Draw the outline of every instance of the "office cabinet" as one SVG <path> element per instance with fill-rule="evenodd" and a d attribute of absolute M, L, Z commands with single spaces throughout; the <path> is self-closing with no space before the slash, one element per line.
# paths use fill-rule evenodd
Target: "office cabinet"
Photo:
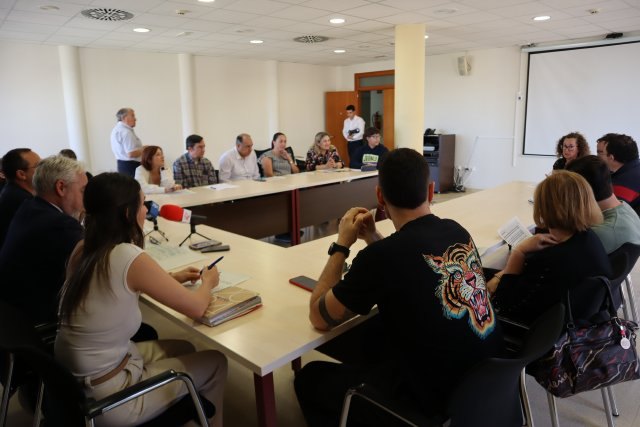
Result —
<path fill-rule="evenodd" d="M 455 135 L 425 135 L 423 139 L 423 155 L 426 158 L 430 168 L 431 179 L 435 184 L 435 191 L 439 193 L 449 191 L 454 189 L 454 172 L 455 150 Z"/>

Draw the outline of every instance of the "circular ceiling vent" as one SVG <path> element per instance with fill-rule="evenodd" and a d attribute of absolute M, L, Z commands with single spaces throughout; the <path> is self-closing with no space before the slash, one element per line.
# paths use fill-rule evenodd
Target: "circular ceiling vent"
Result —
<path fill-rule="evenodd" d="M 310 44 L 323 42 L 328 40 L 329 38 L 324 36 L 310 35 L 304 35 L 306 36 L 302 36 L 294 38 L 293 40 L 297 42 L 302 43 Z"/>
<path fill-rule="evenodd" d="M 107 8 L 96 8 L 92 9 L 87 9 L 82 11 L 81 14 L 86 17 L 92 19 L 103 21 L 121 21 L 128 20 L 134 17 L 132 13 L 125 11 L 117 9 Z"/>

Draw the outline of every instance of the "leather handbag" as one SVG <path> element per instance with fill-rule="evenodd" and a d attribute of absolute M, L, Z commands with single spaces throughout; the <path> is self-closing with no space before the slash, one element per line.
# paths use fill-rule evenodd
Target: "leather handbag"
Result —
<path fill-rule="evenodd" d="M 567 325 L 565 331 L 546 355 L 529 365 L 526 371 L 535 377 L 536 381 L 556 397 L 567 397 L 585 391 L 598 389 L 622 382 L 640 378 L 639 362 L 636 347 L 636 332 L 638 325 L 634 322 L 618 318 L 614 306 L 608 279 L 604 277 L 597 277 L 606 288 L 605 294 L 609 300 L 608 308 L 604 312 L 605 318 L 598 322 L 585 324 L 578 324 L 574 321 L 571 309 L 569 290 L 567 293 Z"/>

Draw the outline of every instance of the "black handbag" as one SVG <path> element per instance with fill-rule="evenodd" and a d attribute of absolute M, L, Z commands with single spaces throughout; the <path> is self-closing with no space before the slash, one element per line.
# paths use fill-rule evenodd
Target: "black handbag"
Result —
<path fill-rule="evenodd" d="M 604 277 L 597 277 L 606 289 L 605 295 L 609 298 L 608 309 L 604 312 L 609 319 L 584 325 L 574 322 L 571 308 L 569 291 L 567 291 L 567 323 L 566 330 L 558 339 L 551 350 L 544 356 L 528 366 L 527 372 L 535 377 L 536 381 L 556 397 L 567 397 L 585 391 L 598 389 L 622 382 L 640 378 L 639 362 L 636 347 L 636 331 L 639 327 L 635 322 L 618 318 L 614 306 L 608 279 Z"/>

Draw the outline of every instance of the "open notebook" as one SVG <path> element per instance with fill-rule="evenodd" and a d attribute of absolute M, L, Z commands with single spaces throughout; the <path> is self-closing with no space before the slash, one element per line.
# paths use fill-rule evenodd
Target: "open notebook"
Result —
<path fill-rule="evenodd" d="M 212 292 L 212 299 L 208 308 L 203 317 L 199 320 L 203 323 L 209 326 L 216 326 L 227 321 L 248 313 L 258 308 L 263 304 L 260 295 L 255 292 L 251 291 L 236 286 L 232 286 L 216 291 Z"/>

